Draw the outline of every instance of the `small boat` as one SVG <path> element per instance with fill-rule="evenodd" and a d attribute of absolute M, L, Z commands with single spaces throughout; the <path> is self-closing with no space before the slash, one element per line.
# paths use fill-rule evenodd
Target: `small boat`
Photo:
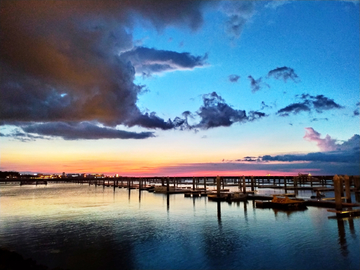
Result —
<path fill-rule="evenodd" d="M 229 193 L 227 199 L 226 197 L 226 201 L 230 202 L 234 202 L 247 200 L 247 195 L 246 193 L 238 192 L 232 192 L 234 193 Z"/>
<path fill-rule="evenodd" d="M 225 201 L 228 194 L 229 193 L 209 193 L 207 196 L 209 200 L 214 201 Z"/>
<path fill-rule="evenodd" d="M 242 201 L 247 199 L 247 195 L 245 192 L 245 194 L 241 192 L 227 192 L 225 193 L 210 193 L 207 195 L 209 200 L 216 201 L 226 201 L 231 202 Z"/>
<path fill-rule="evenodd" d="M 291 199 L 286 196 L 282 197 L 278 197 L 274 195 L 270 205 L 272 208 L 289 209 L 306 209 L 305 201 L 302 199 Z"/>

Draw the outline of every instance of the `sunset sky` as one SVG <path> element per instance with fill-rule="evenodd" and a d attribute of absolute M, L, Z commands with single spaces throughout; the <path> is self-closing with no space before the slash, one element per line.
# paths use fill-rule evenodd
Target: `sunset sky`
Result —
<path fill-rule="evenodd" d="M 138 1 L 11 1 L 1 0 L 0 5 L 0 170 L 33 173 L 90 173 L 119 174 L 124 176 L 235 175 L 295 175 L 299 173 L 360 175 L 359 98 L 359 1 Z"/>

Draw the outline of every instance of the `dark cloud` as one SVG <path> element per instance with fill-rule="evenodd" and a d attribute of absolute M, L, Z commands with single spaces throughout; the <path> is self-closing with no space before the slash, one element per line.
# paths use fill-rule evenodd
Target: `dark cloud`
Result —
<path fill-rule="evenodd" d="M 266 116 L 265 113 L 260 112 L 256 111 L 250 111 L 247 117 L 245 110 L 238 110 L 234 109 L 226 103 L 224 99 L 215 92 L 203 96 L 203 104 L 200 108 L 196 113 L 201 119 L 200 122 L 189 127 L 194 128 L 206 129 L 223 126 L 230 126 L 236 122 L 243 123 L 256 120 Z"/>
<path fill-rule="evenodd" d="M 253 93 L 257 91 L 258 91 L 265 86 L 267 86 L 269 88 L 271 87 L 266 83 L 262 82 L 262 77 L 260 77 L 260 78 L 256 80 L 250 75 L 248 77 L 250 81 L 250 85 Z"/>
<path fill-rule="evenodd" d="M 249 121 L 253 121 L 259 119 L 263 117 L 266 117 L 266 114 L 262 112 L 254 111 L 249 111 L 247 119 Z"/>
<path fill-rule="evenodd" d="M 194 56 L 187 52 L 183 53 L 178 53 L 173 51 L 159 50 L 152 48 L 141 47 L 137 47 L 121 54 L 121 58 L 126 62 L 130 61 L 135 68 L 136 73 L 141 74 L 145 76 L 150 76 L 154 73 L 159 73 L 178 70 L 189 70 L 193 69 L 197 67 L 203 67 L 206 63 L 207 55 L 201 56 Z"/>
<path fill-rule="evenodd" d="M 314 110 L 319 113 L 321 113 L 325 110 L 338 109 L 344 108 L 344 107 L 338 104 L 332 99 L 328 98 L 323 95 L 312 96 L 312 95 L 307 94 L 303 94 L 299 96 L 298 96 L 302 101 L 303 102 L 294 103 L 287 106 L 279 110 L 278 110 L 277 114 L 281 116 L 289 116 L 291 113 L 296 114 L 304 111 L 306 112 L 310 112 Z"/>
<path fill-rule="evenodd" d="M 261 160 L 257 157 L 251 156 L 247 156 L 245 157 L 241 160 L 237 160 L 237 161 L 241 161 L 254 162 L 259 161 Z"/>
<path fill-rule="evenodd" d="M 53 122 L 52 123 L 38 124 L 33 124 L 27 125 L 22 127 L 23 131 L 44 136 L 51 136 L 60 137 L 66 140 L 73 140 L 84 139 L 88 140 L 105 139 L 145 139 L 150 137 L 154 137 L 154 132 L 142 132 L 138 133 L 134 132 L 130 132 L 107 127 L 102 127 L 92 123 L 87 122 L 75 123 Z"/>
<path fill-rule="evenodd" d="M 255 1 L 225 1 L 222 6 L 222 10 L 228 17 L 225 26 L 225 31 L 228 36 L 233 40 L 239 38 L 248 20 L 254 15 L 255 11 Z"/>
<path fill-rule="evenodd" d="M 133 119 L 126 124 L 129 126 L 134 126 L 136 125 L 148 128 L 159 128 L 165 130 L 171 129 L 175 127 L 173 123 L 170 119 L 166 122 L 161 118 L 157 116 L 155 112 L 149 113 L 151 114 L 146 113 L 142 115 L 141 115 L 137 118 Z"/>
<path fill-rule="evenodd" d="M 355 105 L 359 107 L 357 108 L 355 109 L 353 113 L 353 116 L 359 116 L 359 108 L 360 103 L 359 102 Z"/>
<path fill-rule="evenodd" d="M 135 69 L 131 63 L 118 56 L 133 49 L 133 39 L 131 31 L 135 20 L 147 21 L 160 30 L 170 25 L 179 26 L 187 26 L 194 30 L 200 27 L 203 20 L 201 11 L 205 1 L 144 1 L 140 0 L 128 1 L 30 1 L 0 1 L 0 8 L 0 86 L 2 94 L 0 101 L 0 119 L 4 124 L 18 121 L 27 122 L 55 123 L 60 122 L 98 122 L 111 128 L 119 124 L 136 123 L 145 127 L 167 128 L 166 124 L 157 118 L 142 114 L 136 104 L 139 93 L 143 92 L 144 86 L 134 84 Z M 197 65 L 204 59 L 172 52 L 166 52 L 177 58 L 180 67 L 189 64 L 184 59 L 188 56 L 189 61 L 198 59 Z M 152 53 L 159 55 L 159 51 L 153 50 Z"/>
<path fill-rule="evenodd" d="M 237 81 L 241 78 L 239 77 L 241 76 L 234 74 L 228 76 L 229 81 L 234 83 L 237 82 L 239 82 Z"/>
<path fill-rule="evenodd" d="M 285 82 L 287 82 L 288 79 L 292 79 L 294 82 L 298 82 L 299 77 L 298 76 L 292 68 L 284 66 L 279 68 L 279 67 L 268 72 L 268 77 L 272 77 L 278 80 L 282 80 L 281 79 Z"/>
<path fill-rule="evenodd" d="M 304 111 L 308 111 L 309 112 L 311 110 L 309 104 L 308 104 L 304 102 L 302 103 L 294 103 L 287 106 L 279 110 L 278 110 L 277 114 L 278 114 L 281 116 L 289 116 L 290 113 L 297 114 Z"/>
<path fill-rule="evenodd" d="M 203 107 L 202 105 L 197 113 L 201 118 L 201 121 L 195 127 L 199 128 L 204 129 L 212 128 L 222 126 L 230 126 L 236 122 L 245 122 L 247 119 L 245 111 L 241 110 L 236 110 L 232 108 L 227 104 L 225 102 L 215 91 L 213 93 L 203 96 Z"/>
<path fill-rule="evenodd" d="M 261 110 L 265 109 L 269 109 L 267 108 L 272 109 L 272 106 L 265 104 L 265 103 L 263 100 L 261 103 Z"/>
<path fill-rule="evenodd" d="M 323 110 L 338 109 L 343 108 L 343 107 L 336 103 L 335 103 L 333 99 L 330 99 L 322 95 L 319 95 L 315 96 L 311 96 L 313 105 L 317 112 L 321 113 Z"/>
<path fill-rule="evenodd" d="M 328 152 L 324 153 L 320 152 L 314 153 L 310 153 L 303 155 L 278 155 L 274 156 L 266 155 L 262 157 L 262 161 L 272 161 L 295 162 L 299 161 L 314 162 L 330 162 L 353 163 L 360 162 L 359 155 L 360 157 L 360 151 L 339 151 L 335 152 Z"/>

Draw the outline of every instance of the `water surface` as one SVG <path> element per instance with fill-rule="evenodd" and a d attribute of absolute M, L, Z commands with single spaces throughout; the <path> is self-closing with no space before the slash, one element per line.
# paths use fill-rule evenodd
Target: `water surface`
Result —
<path fill-rule="evenodd" d="M 327 219 L 333 215 L 324 208 L 310 207 L 306 210 L 289 212 L 266 209 L 256 209 L 252 201 L 229 204 L 225 202 L 218 203 L 209 201 L 206 197 L 196 198 L 184 198 L 184 194 L 170 195 L 156 194 L 145 191 L 107 188 L 75 184 L 49 184 L 45 186 L 30 186 L 0 185 L 0 246 L 20 253 L 50 267 L 77 269 L 360 269 L 359 253 L 360 249 L 359 232 L 360 219 Z"/>

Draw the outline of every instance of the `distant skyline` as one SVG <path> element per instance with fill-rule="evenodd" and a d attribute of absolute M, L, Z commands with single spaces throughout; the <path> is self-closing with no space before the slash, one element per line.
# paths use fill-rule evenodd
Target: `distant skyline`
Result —
<path fill-rule="evenodd" d="M 295 175 L 299 173 L 360 175 L 360 136 L 359 1 L 109 1 L 5 1 L 0 3 L 0 170 L 33 173 L 90 173 L 117 174 L 125 176 L 238 175 Z"/>

